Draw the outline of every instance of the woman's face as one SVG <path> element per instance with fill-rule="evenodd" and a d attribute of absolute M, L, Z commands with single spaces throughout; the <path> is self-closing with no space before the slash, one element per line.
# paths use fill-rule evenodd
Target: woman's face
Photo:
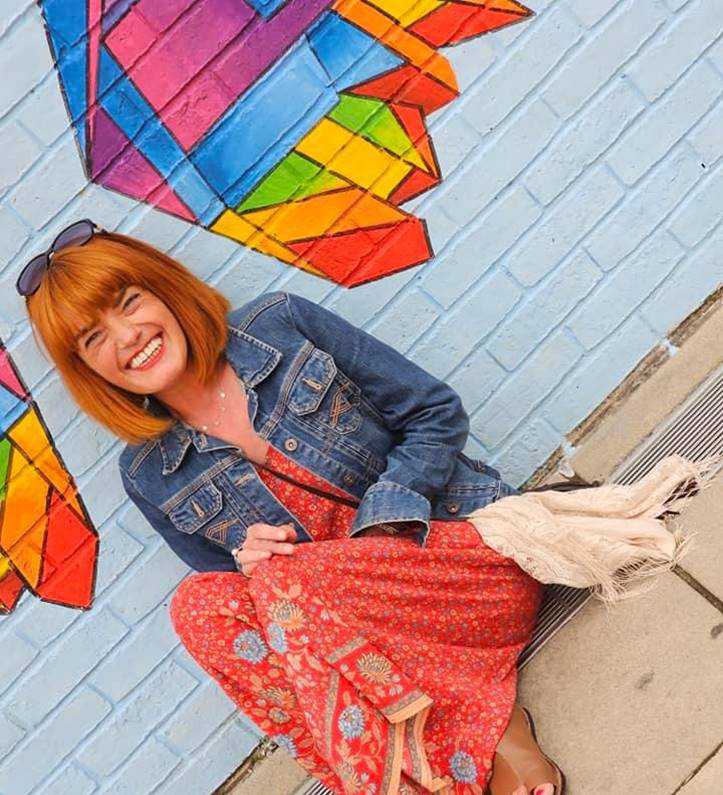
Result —
<path fill-rule="evenodd" d="M 103 313 L 97 324 L 82 330 L 77 339 L 77 354 L 89 367 L 109 382 L 132 393 L 151 394 L 168 389 L 185 371 L 187 363 L 187 341 L 175 317 L 166 304 L 153 293 L 135 285 L 124 287 L 116 296 L 114 306 Z"/>

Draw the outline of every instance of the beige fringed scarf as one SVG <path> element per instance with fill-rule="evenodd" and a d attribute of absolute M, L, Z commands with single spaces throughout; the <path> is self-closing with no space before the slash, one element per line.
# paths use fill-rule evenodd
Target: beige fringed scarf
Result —
<path fill-rule="evenodd" d="M 506 557 L 512 558 L 526 572 L 541 582 L 562 584 L 579 588 L 590 587 L 594 596 L 608 605 L 647 592 L 654 583 L 648 581 L 654 575 L 670 569 L 690 550 L 695 531 L 676 526 L 668 530 L 664 514 L 678 511 L 689 498 L 710 483 L 721 463 L 721 456 L 694 463 L 675 454 L 660 461 L 642 480 L 628 486 L 609 484 L 567 492 L 553 491 L 530 492 L 503 498 L 473 513 L 468 517 L 487 545 Z"/>

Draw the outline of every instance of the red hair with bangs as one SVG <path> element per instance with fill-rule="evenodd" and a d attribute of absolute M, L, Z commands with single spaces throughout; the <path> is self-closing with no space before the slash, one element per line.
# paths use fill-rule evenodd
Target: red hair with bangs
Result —
<path fill-rule="evenodd" d="M 175 418 L 159 416 L 144 408 L 145 396 L 127 391 L 107 381 L 83 362 L 77 352 L 77 335 L 86 324 L 96 322 L 102 312 L 110 307 L 117 292 L 129 284 L 137 285 L 153 293 L 168 306 L 180 324 L 188 343 L 188 366 L 201 384 L 208 385 L 215 374 L 227 342 L 226 316 L 232 305 L 221 292 L 206 284 L 173 258 L 150 245 L 136 239 L 116 233 L 101 232 L 84 245 L 64 248 L 52 256 L 51 263 L 38 289 L 26 302 L 31 322 L 75 401 L 81 409 L 126 442 L 138 444 L 157 437 L 169 429 L 175 422 Z"/>

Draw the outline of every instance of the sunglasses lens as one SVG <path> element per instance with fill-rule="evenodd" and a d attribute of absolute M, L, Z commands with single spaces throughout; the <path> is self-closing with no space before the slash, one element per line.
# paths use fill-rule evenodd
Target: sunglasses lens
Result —
<path fill-rule="evenodd" d="M 93 235 L 94 231 L 93 223 L 87 221 L 81 221 L 72 225 L 63 231 L 55 241 L 52 247 L 52 251 L 56 251 L 64 247 L 78 245 L 82 245 L 88 242 Z"/>
<path fill-rule="evenodd" d="M 37 289 L 41 281 L 47 265 L 46 255 L 42 254 L 35 257 L 29 262 L 22 272 L 18 280 L 17 285 L 18 292 L 23 296 L 33 294 Z"/>

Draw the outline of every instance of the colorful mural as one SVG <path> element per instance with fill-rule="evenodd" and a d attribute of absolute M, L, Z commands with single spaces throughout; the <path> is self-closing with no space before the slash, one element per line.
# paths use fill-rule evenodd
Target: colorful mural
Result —
<path fill-rule="evenodd" d="M 342 285 L 354 286 L 427 261 L 433 254 L 424 222 L 399 206 L 439 183 L 441 177 L 425 118 L 459 94 L 453 69 L 437 49 L 526 19 L 534 12 L 512 0 L 99 0 L 39 0 L 88 179 L 145 202 Z"/>
<path fill-rule="evenodd" d="M 98 547 L 98 537 L 74 484 L 54 446 L 37 408 L 4 347 L 0 344 L 0 612 L 8 612 L 14 609 L 26 587 L 43 600 L 73 607 L 89 608 L 93 598 Z"/>

